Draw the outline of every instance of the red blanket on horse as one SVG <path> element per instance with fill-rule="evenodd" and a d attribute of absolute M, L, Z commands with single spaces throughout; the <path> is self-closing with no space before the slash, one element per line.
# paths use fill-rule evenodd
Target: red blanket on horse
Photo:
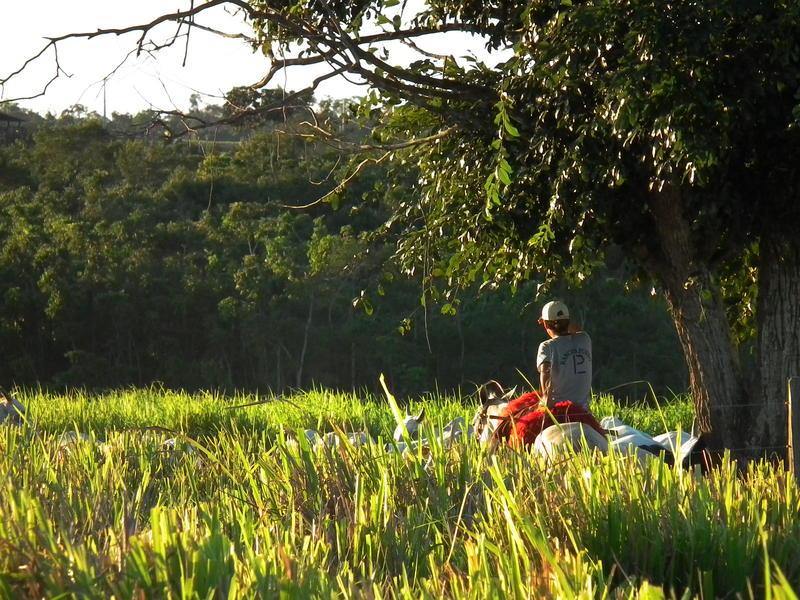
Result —
<path fill-rule="evenodd" d="M 556 423 L 580 422 L 590 426 L 605 436 L 605 431 L 593 415 L 586 408 L 568 401 L 559 402 L 550 409 L 539 407 L 540 397 L 537 391 L 525 394 L 509 402 L 502 416 L 507 418 L 510 422 L 508 426 L 503 428 L 509 444 L 532 444 L 540 433 L 547 427 Z"/>

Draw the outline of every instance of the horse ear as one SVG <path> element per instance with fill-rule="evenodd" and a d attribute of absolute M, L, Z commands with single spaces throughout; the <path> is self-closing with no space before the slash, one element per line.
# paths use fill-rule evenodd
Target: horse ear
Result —
<path fill-rule="evenodd" d="M 501 400 L 505 401 L 509 401 L 513 399 L 516 395 L 516 386 L 510 389 L 501 396 Z"/>
<path fill-rule="evenodd" d="M 423 421 L 425 412 L 425 408 L 423 406 L 422 408 L 417 416 L 415 417 L 417 421 L 421 423 Z"/>
<path fill-rule="evenodd" d="M 481 404 L 487 404 L 499 397 L 503 396 L 504 392 L 502 385 L 495 380 L 489 380 L 478 388 L 478 398 Z"/>

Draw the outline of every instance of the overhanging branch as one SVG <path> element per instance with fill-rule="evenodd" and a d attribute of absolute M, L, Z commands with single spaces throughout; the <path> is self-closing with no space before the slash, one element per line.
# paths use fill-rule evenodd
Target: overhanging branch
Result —
<path fill-rule="evenodd" d="M 489 31 L 468 23 L 445 23 L 435 26 L 415 26 L 361 36 L 346 34 L 334 15 L 323 7 L 323 13 L 327 15 L 324 28 L 311 23 L 300 15 L 289 15 L 269 7 L 255 8 L 245 0 L 210 0 L 195 7 L 193 0 L 189 9 L 165 13 L 146 22 L 119 28 L 104 28 L 88 32 L 75 32 L 48 38 L 41 50 L 4 78 L 0 78 L 0 86 L 5 86 L 53 48 L 55 60 L 55 73 L 37 94 L 8 98 L 8 102 L 34 98 L 45 94 L 50 85 L 61 75 L 69 76 L 59 63 L 57 49 L 59 44 L 70 39 L 91 39 L 107 35 L 121 36 L 132 33 L 140 33 L 135 45 L 137 57 L 144 51 L 151 53 L 170 46 L 181 36 L 181 26 L 194 27 L 226 37 L 243 39 L 255 47 L 259 40 L 240 34 L 228 34 L 212 27 L 196 23 L 195 16 L 219 6 L 231 6 L 244 13 L 249 20 L 272 23 L 287 35 L 280 34 L 270 41 L 286 46 L 291 38 L 308 43 L 314 54 L 277 60 L 267 51 L 273 62 L 267 74 L 251 86 L 255 89 L 266 86 L 278 72 L 290 67 L 329 63 L 336 69 L 347 66 L 343 71 L 355 74 L 371 85 L 391 91 L 403 98 L 421 105 L 420 99 L 432 99 L 455 100 L 462 96 L 483 97 L 491 92 L 481 87 L 445 78 L 434 77 L 398 67 L 378 58 L 367 49 L 373 45 L 393 41 L 402 41 L 437 34 L 458 31 L 487 36 Z M 158 26 L 169 22 L 178 23 L 178 30 L 164 43 L 147 45 L 147 35 Z M 362 63 L 370 65 L 372 69 L 366 69 Z M 387 76 L 380 75 L 377 70 L 383 71 Z"/>
<path fill-rule="evenodd" d="M 338 140 L 332 145 L 341 151 L 347 152 L 382 151 L 380 158 L 368 157 L 359 162 L 355 169 L 350 173 L 331 190 L 319 198 L 309 203 L 302 205 L 280 205 L 284 208 L 300 210 L 308 209 L 323 203 L 337 194 L 341 193 L 367 166 L 381 164 L 393 155 L 393 153 L 399 150 L 433 143 L 449 135 L 456 130 L 456 127 L 450 127 L 432 135 L 391 144 L 380 145 L 349 143 Z M 318 135 L 330 140 L 334 138 L 329 132 L 309 123 L 301 123 L 317 131 Z"/>

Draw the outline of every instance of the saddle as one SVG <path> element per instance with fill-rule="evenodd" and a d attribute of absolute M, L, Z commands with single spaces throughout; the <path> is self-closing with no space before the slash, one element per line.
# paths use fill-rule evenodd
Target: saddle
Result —
<path fill-rule="evenodd" d="M 606 432 L 591 412 L 585 408 L 570 401 L 563 401 L 556 404 L 550 409 L 540 405 L 541 398 L 537 392 L 533 391 L 525 394 L 511 401 L 505 409 L 501 417 L 502 421 L 498 426 L 494 433 L 498 440 L 503 440 L 512 445 L 526 445 L 533 444 L 539 434 L 548 427 L 555 424 L 576 423 L 582 423 L 591 427 L 604 436 Z"/>

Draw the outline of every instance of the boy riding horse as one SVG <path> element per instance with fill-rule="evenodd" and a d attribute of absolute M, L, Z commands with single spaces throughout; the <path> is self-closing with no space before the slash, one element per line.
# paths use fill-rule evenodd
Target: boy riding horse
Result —
<path fill-rule="evenodd" d="M 536 366 L 540 376 L 542 402 L 551 410 L 558 402 L 569 401 L 588 410 L 591 394 L 592 372 L 592 343 L 588 334 L 576 323 L 570 320 L 568 308 L 562 301 L 551 301 L 544 306 L 538 323 L 543 326 L 550 339 L 541 343 L 538 350 Z"/>
<path fill-rule="evenodd" d="M 502 413 L 503 423 L 497 427 L 495 439 L 506 439 L 513 444 L 531 445 L 542 431 L 555 423 L 584 423 L 601 434 L 606 433 L 589 410 L 592 376 L 592 348 L 590 336 L 578 325 L 570 321 L 568 307 L 561 301 L 551 301 L 544 306 L 539 322 L 545 329 L 550 339 L 541 343 L 538 350 L 536 367 L 540 375 L 541 393 L 531 392 L 510 401 Z"/>

